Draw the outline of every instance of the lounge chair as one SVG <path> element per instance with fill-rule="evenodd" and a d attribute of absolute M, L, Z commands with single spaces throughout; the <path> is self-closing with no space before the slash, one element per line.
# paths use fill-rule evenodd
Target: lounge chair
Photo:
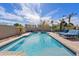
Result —
<path fill-rule="evenodd" d="M 60 35 L 61 35 L 68 32 L 70 30 L 64 30 L 60 32 L 57 33 Z"/>
<path fill-rule="evenodd" d="M 62 36 L 65 38 L 75 38 L 79 36 L 79 30 L 70 30 L 66 33 L 61 33 L 61 37 Z"/>

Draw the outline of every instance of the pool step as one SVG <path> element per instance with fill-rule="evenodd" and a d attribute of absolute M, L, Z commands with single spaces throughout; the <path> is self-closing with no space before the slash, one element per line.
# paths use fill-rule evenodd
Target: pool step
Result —
<path fill-rule="evenodd" d="M 18 52 L 10 51 L 1 51 L 0 54 L 0 56 L 24 56 L 26 55 L 22 52 Z"/>

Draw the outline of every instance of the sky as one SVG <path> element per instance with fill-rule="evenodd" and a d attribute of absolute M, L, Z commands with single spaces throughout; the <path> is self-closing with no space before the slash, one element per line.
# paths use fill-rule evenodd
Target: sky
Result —
<path fill-rule="evenodd" d="M 33 24 L 39 24 L 41 20 L 52 20 L 55 22 L 53 23 L 58 23 L 59 21 L 63 16 L 63 15 L 67 15 L 71 13 L 77 13 L 77 15 L 73 16 L 71 20 L 72 23 L 74 23 L 74 25 L 79 25 L 79 4 L 77 3 L 37 3 L 39 4 L 35 3 L 31 4 L 32 3 L 28 3 L 20 4 L 22 3 L 17 4 L 16 2 L 16 4 L 12 3 L 0 3 L 0 24 L 7 24 L 12 25 L 16 23 L 19 23 L 24 25 L 25 24 L 30 24 L 28 23 Z M 65 21 L 68 21 L 68 19 L 65 19 Z"/>

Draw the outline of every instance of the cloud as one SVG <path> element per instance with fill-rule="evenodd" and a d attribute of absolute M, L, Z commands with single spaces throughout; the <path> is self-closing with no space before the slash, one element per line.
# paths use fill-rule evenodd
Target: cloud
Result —
<path fill-rule="evenodd" d="M 72 22 L 75 26 L 78 25 L 79 25 L 79 17 L 77 16 L 75 16 L 71 18 L 71 24 Z M 61 18 L 58 20 L 54 20 L 54 22 L 58 24 L 59 22 L 60 24 L 60 19 L 63 19 Z M 66 22 L 68 23 L 68 20 L 70 20 L 64 17 Z"/>
<path fill-rule="evenodd" d="M 52 20 L 52 15 L 56 13 L 59 11 L 59 9 L 56 9 L 49 12 L 48 14 L 45 15 L 43 17 L 39 14 L 42 13 L 41 8 L 40 7 L 42 6 L 40 4 L 29 4 L 28 2 L 27 4 L 24 3 L 24 4 L 18 4 L 20 8 L 20 9 L 17 9 L 17 7 L 16 8 L 14 8 L 15 15 L 14 13 L 9 13 L 9 12 L 6 12 L 6 9 L 1 6 L 0 6 L 0 19 L 2 19 L 2 20 L 0 20 L 2 22 L 2 20 L 5 22 L 7 22 L 7 23 L 15 23 L 18 22 L 18 23 L 26 24 L 28 20 L 28 23 L 30 23 L 30 24 L 36 24 L 36 25 L 40 23 L 40 20 L 43 20 L 44 21 L 45 20 L 45 21 L 49 21 Z M 78 24 L 79 25 L 78 21 L 79 22 L 79 18 L 78 17 L 74 17 L 72 19 L 71 22 L 76 25 Z M 59 23 L 59 20 L 53 20 L 54 21 L 54 24 L 58 24 Z M 16 5 L 12 5 L 13 7 L 15 7 Z M 65 20 L 67 23 L 68 19 Z"/>
<path fill-rule="evenodd" d="M 29 20 L 29 23 L 32 24 L 38 24 L 40 20 L 40 16 L 38 12 L 35 10 L 39 8 L 36 8 L 40 5 L 34 4 L 18 4 L 21 6 L 21 10 L 15 10 L 15 13 L 18 15 L 23 17 L 27 20 Z"/>
<path fill-rule="evenodd" d="M 4 11 L 6 10 L 2 7 L 0 7 L 0 11 Z"/>
<path fill-rule="evenodd" d="M 7 20 L 9 24 L 10 23 L 14 22 L 17 23 L 15 22 L 22 23 L 24 22 L 22 17 L 12 13 L 6 12 L 5 7 L 4 9 L 1 5 L 0 8 L 0 19 L 3 19 L 3 22 L 5 22 L 5 20 L 7 24 Z M 9 21 L 10 21 L 10 22 L 9 23 Z"/>
<path fill-rule="evenodd" d="M 38 7 L 39 9 L 38 5 L 39 7 L 39 4 L 19 4 L 21 9 L 20 10 L 16 8 L 14 8 L 14 10 L 15 14 L 6 12 L 5 7 L 4 9 L 1 5 L 0 8 L 0 19 L 3 19 L 4 22 L 6 20 L 9 21 L 22 23 L 24 22 L 24 23 L 29 20 L 29 23 L 36 24 L 40 23 L 39 22 L 40 17 L 38 12 L 36 12 L 35 7 L 36 7 L 39 11 Z M 13 8 L 15 5 L 12 4 Z"/>
<path fill-rule="evenodd" d="M 3 18 L 7 20 L 7 19 L 11 21 L 22 21 L 24 20 L 20 17 L 14 14 L 8 13 L 4 13 L 3 15 L 1 14 L 0 13 L 1 17 L 0 18 Z"/>
<path fill-rule="evenodd" d="M 44 16 L 50 16 L 58 12 L 59 11 L 59 7 L 58 9 L 53 10 L 49 12 L 47 12 L 49 13 Z"/>
<path fill-rule="evenodd" d="M 40 20 L 46 20 L 50 19 L 51 15 L 52 14 L 53 14 L 57 13 L 59 9 L 54 10 L 50 12 L 44 16 L 43 17 L 40 15 L 41 13 L 42 12 L 40 7 L 42 6 L 38 3 L 39 4 L 32 4 L 26 3 L 28 4 L 18 4 L 21 6 L 21 10 L 15 10 L 15 13 L 18 15 L 22 16 L 26 19 L 28 19 L 30 24 L 36 24 L 36 25 L 40 23 Z"/>
<path fill-rule="evenodd" d="M 72 17 L 71 22 L 75 25 L 79 25 L 79 17 Z"/>
<path fill-rule="evenodd" d="M 0 24 L 2 24 L 6 25 L 7 24 L 8 25 L 12 25 L 16 23 L 14 22 L 1 19 L 0 20 Z"/>

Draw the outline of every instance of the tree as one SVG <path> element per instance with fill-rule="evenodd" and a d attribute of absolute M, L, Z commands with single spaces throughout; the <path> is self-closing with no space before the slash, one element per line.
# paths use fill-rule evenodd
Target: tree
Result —
<path fill-rule="evenodd" d="M 20 26 L 22 25 L 18 23 L 15 23 L 14 26 L 17 26 L 15 27 Z"/>
<path fill-rule="evenodd" d="M 60 22 L 60 31 L 66 29 L 64 28 L 68 25 L 67 24 L 64 20 L 63 17 L 62 20 Z"/>
<path fill-rule="evenodd" d="M 46 20 L 42 21 L 41 19 L 41 22 L 39 26 L 42 31 L 46 31 L 50 30 L 50 27 L 48 23 L 50 21 L 44 21 Z"/>
<path fill-rule="evenodd" d="M 19 23 L 15 23 L 14 26 L 16 27 L 18 35 L 19 34 L 21 34 L 25 32 L 25 28 L 20 24 Z"/>
<path fill-rule="evenodd" d="M 66 25 L 65 28 L 66 29 L 74 29 L 74 25 L 75 24 L 71 23 L 71 18 L 76 15 L 76 13 L 72 13 L 66 16 L 65 14 L 64 17 L 68 19 L 68 23 L 64 24 Z"/>
<path fill-rule="evenodd" d="M 53 25 L 53 20 L 51 20 L 51 24 Z"/>
<path fill-rule="evenodd" d="M 49 29 L 50 31 L 50 27 L 47 21 L 46 23 L 45 21 L 44 26 L 44 30 L 48 31 Z"/>
<path fill-rule="evenodd" d="M 76 15 L 76 13 L 72 13 L 67 16 L 68 20 L 69 25 L 71 22 L 71 18 Z"/>
<path fill-rule="evenodd" d="M 53 28 L 53 20 L 51 20 L 51 28 L 50 26 L 52 32 Z"/>
<path fill-rule="evenodd" d="M 71 30 L 69 29 L 74 29 L 74 27 L 75 27 L 73 23 L 68 23 L 66 27 L 66 29 Z"/>

